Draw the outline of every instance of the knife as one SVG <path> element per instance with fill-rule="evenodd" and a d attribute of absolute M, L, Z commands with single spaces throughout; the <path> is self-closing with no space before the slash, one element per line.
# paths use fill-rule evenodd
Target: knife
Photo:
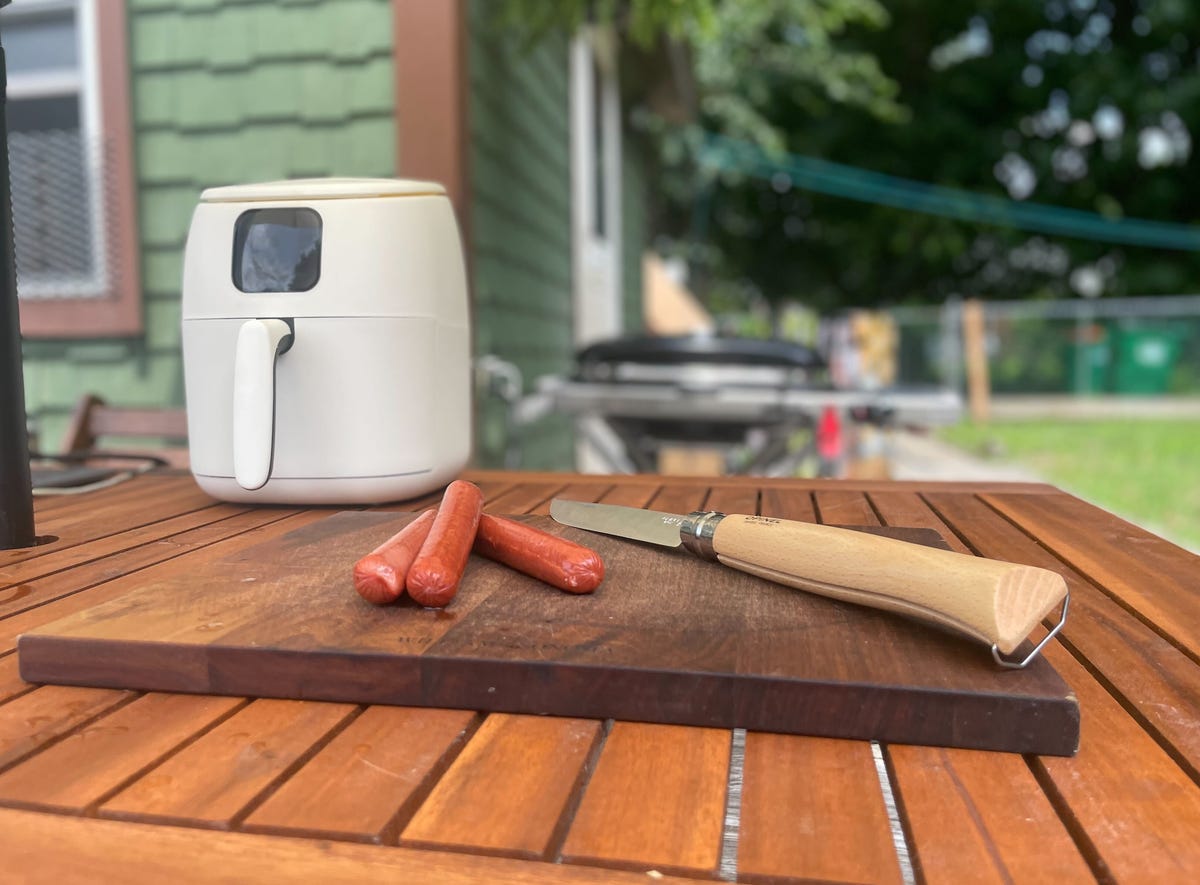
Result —
<path fill-rule="evenodd" d="M 560 524 L 668 547 L 682 546 L 693 554 L 765 579 L 839 600 L 911 616 L 991 645 L 996 660 L 1004 666 L 1020 667 L 1028 664 L 1065 621 L 1068 595 L 1064 577 L 1046 569 L 978 557 L 841 528 L 766 517 L 698 511 L 682 515 L 614 505 L 596 504 L 555 498 L 549 513 Z M 1023 662 L 1006 659 L 1038 624 L 1061 603 L 1060 621 Z"/>

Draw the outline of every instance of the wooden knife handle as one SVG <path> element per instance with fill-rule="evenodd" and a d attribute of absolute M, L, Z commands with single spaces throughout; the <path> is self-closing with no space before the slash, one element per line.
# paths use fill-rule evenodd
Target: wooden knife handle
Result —
<path fill-rule="evenodd" d="M 987 559 L 840 528 L 755 516 L 727 515 L 716 524 L 712 534 L 712 549 L 720 563 L 763 578 L 832 598 L 912 616 L 995 645 L 1005 654 L 1010 654 L 1042 619 L 1061 603 L 1068 589 L 1061 574 L 1035 567 Z"/>

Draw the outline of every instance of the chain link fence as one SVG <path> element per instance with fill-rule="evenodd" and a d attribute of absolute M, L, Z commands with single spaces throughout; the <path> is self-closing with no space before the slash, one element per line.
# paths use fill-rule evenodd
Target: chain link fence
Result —
<path fill-rule="evenodd" d="M 1200 295 L 1116 299 L 984 302 L 986 342 L 991 391 L 1001 394 L 1122 394 L 1133 395 L 1200 394 Z M 962 301 L 951 300 L 940 306 L 895 307 L 889 311 L 899 332 L 899 383 L 915 385 L 939 384 L 961 389 L 963 381 Z"/>

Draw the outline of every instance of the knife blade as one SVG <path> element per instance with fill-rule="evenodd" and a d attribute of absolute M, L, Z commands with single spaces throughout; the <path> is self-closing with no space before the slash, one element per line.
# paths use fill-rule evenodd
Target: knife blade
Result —
<path fill-rule="evenodd" d="M 563 525 L 668 547 L 683 546 L 692 553 L 764 579 L 831 598 L 910 616 L 989 644 L 998 662 L 1017 667 L 1028 663 L 1042 645 L 1019 664 L 1005 659 L 1051 611 L 1062 604 L 1062 615 L 1051 635 L 1060 629 L 1066 615 L 1067 587 L 1062 576 L 1047 569 L 979 557 L 840 528 L 765 517 L 700 511 L 678 514 L 555 498 L 551 503 L 550 516 Z"/>

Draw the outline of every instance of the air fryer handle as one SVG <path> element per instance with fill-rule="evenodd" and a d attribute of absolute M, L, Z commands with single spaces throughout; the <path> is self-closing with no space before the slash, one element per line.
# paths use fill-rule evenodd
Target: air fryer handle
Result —
<path fill-rule="evenodd" d="M 244 322 L 239 331 L 235 355 L 233 401 L 233 446 L 235 479 L 243 489 L 254 490 L 262 487 L 270 477 L 273 454 L 275 404 L 275 358 L 290 347 L 294 333 L 289 323 L 281 319 L 254 319 Z"/>

